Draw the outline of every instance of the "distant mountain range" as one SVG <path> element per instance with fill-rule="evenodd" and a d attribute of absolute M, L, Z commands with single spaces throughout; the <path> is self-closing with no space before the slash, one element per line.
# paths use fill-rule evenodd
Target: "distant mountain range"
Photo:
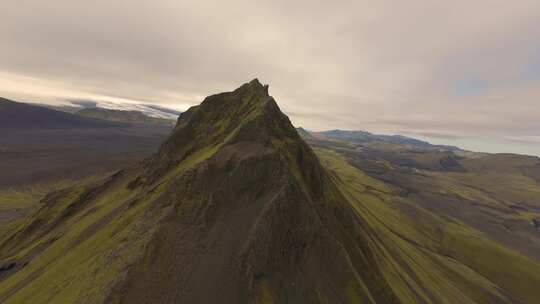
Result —
<path fill-rule="evenodd" d="M 89 129 L 119 127 L 125 127 L 129 124 L 154 124 L 168 126 L 174 126 L 177 120 L 169 118 L 162 118 L 150 116 L 140 111 L 130 110 L 117 110 L 95 107 L 82 108 L 74 107 L 57 107 L 22 103 L 0 98 L 0 128 L 8 129 Z"/>
<path fill-rule="evenodd" d="M 89 129 L 119 127 L 124 126 L 124 124 L 103 120 L 71 114 L 50 109 L 39 106 L 16 102 L 6 99 L 0 98 L 0 129 L 67 129 L 71 128 L 78 129 Z"/>
<path fill-rule="evenodd" d="M 176 120 L 181 113 L 182 112 L 176 110 L 157 105 L 149 104 L 126 103 L 105 101 L 81 100 L 67 100 L 68 104 L 58 105 L 38 103 L 38 105 L 60 111 L 71 113 L 75 113 L 84 109 L 102 109 L 124 111 L 135 111 L 140 112 L 149 117 L 160 118 L 170 120 Z"/>
<path fill-rule="evenodd" d="M 149 116 L 139 111 L 129 110 L 131 111 L 121 110 L 114 110 L 102 108 L 86 108 L 75 112 L 76 115 L 91 118 L 123 123 L 151 124 L 174 126 L 176 121 L 172 119 L 168 119 L 160 118 Z"/>
<path fill-rule="evenodd" d="M 378 144 L 396 145 L 405 146 L 411 149 L 428 150 L 453 151 L 461 151 L 459 147 L 444 145 L 434 145 L 428 142 L 400 135 L 383 135 L 375 134 L 364 131 L 334 130 L 315 132 L 309 131 L 302 129 L 303 134 L 309 134 L 315 138 L 340 140 L 362 145 L 363 144 L 369 145 Z"/>

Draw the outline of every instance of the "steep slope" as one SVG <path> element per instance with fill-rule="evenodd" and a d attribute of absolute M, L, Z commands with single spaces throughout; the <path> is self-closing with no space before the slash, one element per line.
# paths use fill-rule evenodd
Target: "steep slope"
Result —
<path fill-rule="evenodd" d="M 384 252 L 378 255 L 378 263 L 384 264 L 398 262 L 398 264 L 383 271 L 388 280 L 393 281 L 392 273 L 404 279 L 414 286 L 410 291 L 419 292 L 428 297 L 427 303 L 497 303 L 501 302 L 522 303 L 536 303 L 540 295 L 537 287 L 540 283 L 540 263 L 510 245 L 493 240 L 491 232 L 481 228 L 487 222 L 494 226 L 501 226 L 494 208 L 489 208 L 490 212 L 482 212 L 483 217 L 478 217 L 479 212 L 472 209 L 467 204 L 477 198 L 476 204 L 486 204 L 467 186 L 447 184 L 441 190 L 439 176 L 398 172 L 394 173 L 404 181 L 405 186 L 395 179 L 390 179 L 391 183 L 371 177 L 357 167 L 355 160 L 342 151 L 337 152 L 326 149 L 318 149 L 317 153 L 326 168 L 341 178 L 336 182 L 358 214 L 369 223 L 370 228 L 380 242 L 372 250 L 377 251 L 384 247 Z M 505 234 L 513 233 L 517 241 L 520 237 L 516 225 L 504 226 L 500 228 L 507 228 Z M 425 178 L 423 184 L 408 184 L 411 178 Z M 476 224 L 457 215 L 456 211 L 475 218 Z M 404 286 L 395 281 L 390 285 L 398 292 Z M 468 197 L 469 201 L 461 202 L 462 197 Z M 418 198 L 422 196 L 429 197 L 426 201 Z M 538 242 L 533 238 L 529 238 L 528 242 Z M 411 303 L 421 302 L 417 299 Z"/>
<path fill-rule="evenodd" d="M 77 129 L 102 128 L 121 127 L 123 124 L 79 116 L 42 107 L 23 103 L 16 102 L 2 98 L 0 98 L 0 129 Z"/>
<path fill-rule="evenodd" d="M 370 180 L 334 155 L 319 151 L 324 167 L 310 147 L 305 143 L 268 93 L 268 88 L 254 80 L 233 91 L 211 96 L 181 115 L 173 132 L 157 153 L 137 166 L 120 172 L 101 182 L 77 186 L 49 194 L 42 202 L 42 208 L 26 219 L 12 224 L 0 233 L 0 302 L 9 303 L 519 303 L 533 303 L 535 285 L 539 282 L 534 270 L 537 264 L 525 260 L 513 276 L 518 283 L 527 282 L 522 286 L 506 286 L 488 277 L 501 275 L 489 269 L 478 270 L 459 260 L 457 254 L 442 250 L 432 238 L 437 235 L 437 227 L 414 224 L 376 198 L 396 195 L 388 185 Z M 470 235 L 455 222 L 452 239 L 444 239 L 445 244 L 456 244 Z"/>

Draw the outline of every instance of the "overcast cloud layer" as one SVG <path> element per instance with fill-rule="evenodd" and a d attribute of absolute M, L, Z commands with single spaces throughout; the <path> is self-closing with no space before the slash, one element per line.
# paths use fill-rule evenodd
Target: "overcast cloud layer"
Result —
<path fill-rule="evenodd" d="M 540 155 L 540 0 L 401 1 L 377 0 L 333 1 L 257 1 L 109 0 L 79 1 L 5 0 L 0 3 L 2 14 L 0 21 L 0 94 L 12 98 L 41 101 L 61 101 L 69 98 L 152 103 L 183 109 L 199 103 L 204 96 L 233 88 L 256 77 L 270 85 L 271 92 L 294 123 L 315 130 L 338 128 L 413 135 L 438 143 L 456 144 L 474 150 L 497 152 L 514 152 Z"/>

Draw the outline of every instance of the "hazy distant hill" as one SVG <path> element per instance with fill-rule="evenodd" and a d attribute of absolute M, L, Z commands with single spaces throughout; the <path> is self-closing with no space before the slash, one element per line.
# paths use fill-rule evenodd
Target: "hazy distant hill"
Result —
<path fill-rule="evenodd" d="M 84 100 L 74 99 L 76 100 L 65 100 L 63 105 L 59 105 L 40 103 L 36 105 L 56 110 L 71 113 L 75 113 L 84 109 L 101 109 L 125 111 L 136 111 L 141 112 L 145 115 L 150 117 L 161 118 L 167 120 L 176 120 L 181 113 L 181 111 L 154 104 L 136 103 L 129 103 L 106 101 Z"/>
<path fill-rule="evenodd" d="M 98 119 L 116 122 L 127 123 L 136 123 L 141 124 L 141 123 L 174 126 L 176 120 L 153 117 L 146 115 L 142 112 L 138 111 L 134 111 L 116 110 L 100 108 L 87 108 L 76 112 L 75 114 L 85 117 Z"/>
<path fill-rule="evenodd" d="M 15 102 L 4 98 L 0 98 L 0 129 L 86 129 L 107 128 L 122 127 L 124 124 L 80 116 L 28 104 Z"/>
<path fill-rule="evenodd" d="M 327 131 L 319 132 L 310 132 L 311 134 L 326 138 L 332 138 L 357 143 L 364 143 L 369 144 L 378 143 L 402 145 L 408 145 L 410 148 L 435 150 L 456 151 L 461 150 L 458 148 L 453 146 L 439 145 L 433 145 L 428 142 L 404 136 L 400 135 L 380 135 L 362 131 L 331 130 Z"/>

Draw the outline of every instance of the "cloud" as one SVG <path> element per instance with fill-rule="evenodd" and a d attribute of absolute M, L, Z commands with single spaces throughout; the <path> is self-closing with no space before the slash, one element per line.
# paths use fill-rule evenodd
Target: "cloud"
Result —
<path fill-rule="evenodd" d="M 510 141 L 514 141 L 523 143 L 536 144 L 540 144 L 540 136 L 511 136 L 504 138 Z"/>
<path fill-rule="evenodd" d="M 535 0 L 505 1 L 501 0 L 445 1 L 412 0 L 408 1 L 373 0 L 339 1 L 253 1 L 97 0 L 93 2 L 23 0 L 2 2 L 0 82 L 0 94 L 27 99 L 46 99 L 50 101 L 72 99 L 109 100 L 169 106 L 182 110 L 201 101 L 207 95 L 233 88 L 255 77 L 270 84 L 271 92 L 296 124 L 315 130 L 332 128 L 367 129 L 376 132 L 417 132 L 447 134 L 458 136 L 533 136 L 540 133 L 538 102 L 540 97 L 540 2 Z"/>
<path fill-rule="evenodd" d="M 404 131 L 403 134 L 409 134 L 412 136 L 420 136 L 430 138 L 440 139 L 447 140 L 457 140 L 463 138 L 463 136 L 451 134 L 434 132 L 419 131 L 415 132 L 408 131 Z"/>

